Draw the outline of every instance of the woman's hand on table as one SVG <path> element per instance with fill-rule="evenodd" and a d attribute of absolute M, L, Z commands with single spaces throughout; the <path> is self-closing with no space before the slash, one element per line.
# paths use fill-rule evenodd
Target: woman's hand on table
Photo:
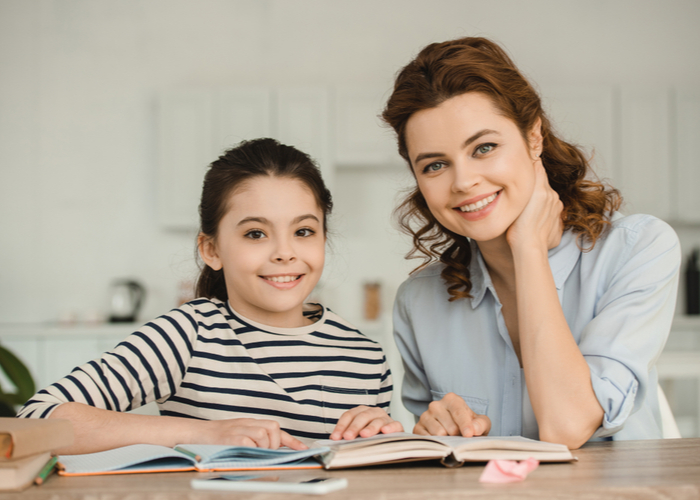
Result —
<path fill-rule="evenodd" d="M 343 439 L 347 440 L 351 440 L 357 437 L 370 437 L 380 433 L 386 434 L 403 431 L 403 427 L 401 423 L 392 419 L 383 409 L 377 407 L 359 406 L 345 412 L 340 418 L 336 426 L 330 436 L 330 439 L 337 440 Z"/>
<path fill-rule="evenodd" d="M 468 437 L 489 435 L 491 427 L 491 420 L 485 415 L 480 415 L 473 412 L 462 398 L 453 393 L 449 393 L 440 400 L 431 402 L 427 411 L 423 413 L 413 430 L 414 434 L 442 436 L 461 436 Z"/>

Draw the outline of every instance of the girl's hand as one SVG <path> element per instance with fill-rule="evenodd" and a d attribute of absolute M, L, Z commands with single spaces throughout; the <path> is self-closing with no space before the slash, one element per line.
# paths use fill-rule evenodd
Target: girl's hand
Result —
<path fill-rule="evenodd" d="M 336 426 L 330 436 L 330 439 L 337 440 L 343 439 L 347 440 L 351 440 L 357 437 L 370 437 L 380 433 L 386 434 L 396 432 L 403 432 L 403 427 L 401 423 L 392 419 L 383 409 L 376 407 L 359 406 L 345 412 L 340 418 Z"/>
<path fill-rule="evenodd" d="M 479 415 L 473 412 L 462 398 L 453 393 L 449 393 L 440 400 L 431 402 L 427 411 L 423 413 L 413 430 L 414 434 L 442 436 L 459 436 L 468 437 L 488 435 L 491 427 L 491 420 L 485 415 Z"/>
<path fill-rule="evenodd" d="M 281 446 L 286 446 L 295 450 L 304 450 L 308 448 L 305 444 L 281 429 L 278 422 L 270 420 L 247 418 L 205 421 L 197 421 L 197 425 L 193 430 L 191 441 L 202 444 L 218 444 L 254 447 L 272 449 L 277 449 Z"/>
<path fill-rule="evenodd" d="M 563 230 L 563 223 L 562 219 L 563 205 L 557 193 L 551 187 L 541 160 L 538 157 L 533 166 L 535 170 L 535 185 L 530 199 L 520 215 L 507 230 L 506 237 L 511 249 L 515 250 L 519 245 L 531 244 L 547 250 L 556 247 L 560 242 Z"/>

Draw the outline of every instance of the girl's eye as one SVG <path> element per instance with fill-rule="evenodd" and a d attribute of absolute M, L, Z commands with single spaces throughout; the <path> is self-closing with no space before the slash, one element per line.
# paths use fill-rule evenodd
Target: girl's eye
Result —
<path fill-rule="evenodd" d="M 262 231 L 258 230 L 252 230 L 247 232 L 244 236 L 248 238 L 256 240 L 261 239 L 266 236 L 265 235 Z"/>
<path fill-rule="evenodd" d="M 496 148 L 496 144 L 490 143 L 485 143 L 487 144 L 482 144 L 478 146 L 475 150 L 474 154 L 478 156 L 479 155 L 483 155 L 487 154 L 492 151 Z"/>
<path fill-rule="evenodd" d="M 429 173 L 436 172 L 442 169 L 445 165 L 444 163 L 440 162 L 435 162 L 428 165 L 423 169 L 423 173 Z"/>
<path fill-rule="evenodd" d="M 304 228 L 297 230 L 295 233 L 296 236 L 301 237 L 307 237 L 311 236 L 316 233 L 315 232 L 315 231 L 309 228 Z"/>

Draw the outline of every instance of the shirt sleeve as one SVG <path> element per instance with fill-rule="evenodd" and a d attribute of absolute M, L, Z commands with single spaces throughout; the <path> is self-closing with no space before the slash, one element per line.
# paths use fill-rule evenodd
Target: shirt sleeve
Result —
<path fill-rule="evenodd" d="M 616 254 L 611 264 L 614 268 L 596 304 L 595 316 L 582 331 L 579 347 L 589 366 L 594 393 L 605 412 L 602 425 L 592 437 L 604 437 L 612 435 L 622 429 L 628 416 L 640 408 L 648 391 L 657 389 L 650 386 L 650 373 L 666 342 L 674 314 L 681 256 L 678 238 L 672 228 L 654 217 L 645 217 L 630 227 L 619 228 L 607 237 L 615 239 L 607 247 Z"/>
<path fill-rule="evenodd" d="M 403 363 L 404 373 L 402 384 L 402 400 L 405 407 L 418 419 L 427 409 L 432 400 L 432 396 L 415 336 L 410 315 L 410 280 L 402 284 L 398 290 L 394 306 L 393 317 L 394 338 Z"/>
<path fill-rule="evenodd" d="M 67 402 L 78 402 L 102 409 L 118 411 L 129 411 L 153 401 L 164 401 L 175 392 L 183 377 L 192 354 L 193 341 L 196 337 L 197 324 L 191 306 L 185 305 L 148 323 L 132 334 L 114 348 L 100 357 L 75 368 L 70 374 L 34 395 L 18 412 L 18 417 L 33 418 L 47 418 L 58 405 Z"/>

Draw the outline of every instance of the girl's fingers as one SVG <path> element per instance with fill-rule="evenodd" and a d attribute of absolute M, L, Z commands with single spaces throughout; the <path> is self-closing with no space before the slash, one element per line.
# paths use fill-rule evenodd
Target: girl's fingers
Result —
<path fill-rule="evenodd" d="M 370 408 L 366 407 L 361 407 L 362 409 L 359 413 L 355 414 L 352 423 L 347 428 L 343 434 L 343 439 L 347 440 L 351 440 L 359 436 L 361 431 L 369 426 L 376 420 L 384 417 L 389 418 L 385 411 L 379 408 L 375 407 Z M 381 426 L 381 424 L 377 429 L 372 435 L 376 434 Z"/>
<path fill-rule="evenodd" d="M 353 421 L 356 415 L 362 412 L 362 411 L 368 407 L 358 406 L 349 410 L 342 414 L 330 436 L 330 439 L 337 440 L 343 439 L 343 435 L 348 427 Z"/>
<path fill-rule="evenodd" d="M 380 429 L 380 432 L 384 434 L 388 434 L 398 432 L 402 432 L 404 431 L 403 426 L 400 422 L 396 421 L 392 421 L 385 425 Z"/>
<path fill-rule="evenodd" d="M 309 447 L 299 440 L 284 431 L 280 431 L 280 443 L 282 446 L 286 446 L 292 449 L 297 450 L 305 450 Z"/>

